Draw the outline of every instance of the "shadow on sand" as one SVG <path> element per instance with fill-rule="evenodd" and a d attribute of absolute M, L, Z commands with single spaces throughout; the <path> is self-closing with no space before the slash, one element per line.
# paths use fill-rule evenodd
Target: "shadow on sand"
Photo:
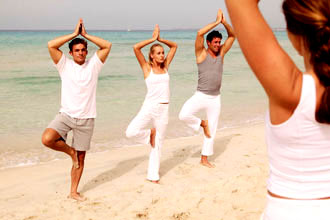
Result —
<path fill-rule="evenodd" d="M 133 169 L 143 161 L 148 159 L 148 155 L 137 157 L 131 159 L 119 162 L 116 167 L 115 167 L 100 174 L 92 179 L 83 186 L 81 192 L 86 192 L 103 184 L 111 181 L 123 175 Z M 190 145 L 182 149 L 177 150 L 173 152 L 173 156 L 166 160 L 161 163 L 160 172 L 161 176 L 165 176 L 168 172 L 186 160 L 191 157 L 195 158 L 199 158 L 201 153 L 201 147 L 202 143 L 196 145 Z M 228 144 L 234 136 L 238 136 L 241 134 L 233 134 L 227 136 L 215 139 L 214 146 L 214 154 L 210 158 L 211 161 L 215 160 L 218 157 L 224 152 Z"/>
<path fill-rule="evenodd" d="M 103 184 L 112 181 L 117 178 L 118 178 L 131 170 L 145 160 L 148 159 L 148 156 L 142 156 L 138 157 L 123 161 L 119 162 L 116 167 L 113 168 L 102 173 L 95 177 L 85 184 L 81 190 L 81 193 L 86 192 Z"/>
<path fill-rule="evenodd" d="M 174 152 L 173 153 L 173 157 L 170 158 L 162 162 L 161 165 L 160 170 L 161 176 L 165 176 L 168 172 L 186 160 L 191 157 L 195 158 L 199 158 L 201 155 L 201 151 L 202 143 L 201 143 L 197 145 L 190 145 L 184 149 L 180 149 Z M 228 144 L 234 136 L 238 136 L 241 134 L 233 134 L 224 137 L 218 138 L 215 139 L 214 146 L 214 154 L 210 157 L 210 161 L 214 160 L 222 154 L 225 150 Z M 197 164 L 200 161 L 196 161 Z"/>

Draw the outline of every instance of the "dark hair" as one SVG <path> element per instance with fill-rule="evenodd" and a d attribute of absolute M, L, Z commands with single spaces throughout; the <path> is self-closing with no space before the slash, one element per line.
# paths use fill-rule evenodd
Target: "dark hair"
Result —
<path fill-rule="evenodd" d="M 210 42 L 215 38 L 219 38 L 222 39 L 222 34 L 218 31 L 214 30 L 212 31 L 207 35 L 206 40 Z"/>
<path fill-rule="evenodd" d="M 161 44 L 157 43 L 153 44 L 150 48 L 149 55 L 149 63 L 152 67 L 153 63 L 153 60 L 151 56 L 152 53 L 153 55 L 155 48 L 156 47 L 160 47 L 164 48 L 163 47 Z M 163 63 L 160 64 L 160 67 L 163 69 L 165 65 L 164 61 Z"/>
<path fill-rule="evenodd" d="M 291 33 L 302 37 L 306 46 L 310 53 L 310 61 L 317 76 L 321 83 L 326 88 L 322 96 L 321 103 L 315 114 L 316 120 L 321 123 L 325 123 L 330 124 L 330 23 L 329 19 L 330 11 L 330 0 L 284 0 L 282 7 L 285 17 L 287 25 L 287 30 Z"/>
<path fill-rule="evenodd" d="M 70 53 L 71 51 L 72 53 L 73 46 L 77 44 L 83 44 L 86 48 L 87 50 L 87 41 L 81 38 L 76 38 L 72 40 L 69 44 Z"/>

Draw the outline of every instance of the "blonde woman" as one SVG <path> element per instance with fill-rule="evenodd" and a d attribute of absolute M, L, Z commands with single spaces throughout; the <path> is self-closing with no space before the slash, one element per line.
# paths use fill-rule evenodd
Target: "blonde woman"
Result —
<path fill-rule="evenodd" d="M 151 38 L 138 43 L 134 45 L 134 52 L 142 70 L 147 88 L 147 93 L 143 105 L 138 114 L 130 123 L 126 131 L 126 136 L 129 138 L 134 138 L 137 142 L 151 145 L 151 150 L 149 160 L 147 179 L 152 182 L 159 183 L 159 171 L 161 150 L 168 122 L 168 114 L 170 93 L 169 88 L 169 76 L 168 69 L 177 49 L 177 44 L 171 41 L 163 39 L 160 36 L 159 26 L 156 25 Z M 150 48 L 149 57 L 149 62 L 146 61 L 141 49 L 156 41 L 163 43 L 169 47 L 170 49 L 167 56 L 165 56 L 164 49 L 161 44 L 157 43 L 153 44 Z"/>

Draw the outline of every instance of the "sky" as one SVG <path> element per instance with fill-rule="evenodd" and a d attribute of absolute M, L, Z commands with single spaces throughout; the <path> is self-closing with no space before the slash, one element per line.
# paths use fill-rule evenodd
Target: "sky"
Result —
<path fill-rule="evenodd" d="M 225 5 L 224 0 L 165 0 L 161 1 L 149 0 L 49 0 L 0 0 L 0 30 L 69 30 L 74 28 L 79 18 L 83 18 L 86 29 L 95 30 L 152 30 L 155 24 L 159 24 L 161 29 L 198 29 L 215 20 L 218 8 L 222 9 L 228 21 L 230 21 Z M 281 8 L 281 4 L 282 0 L 261 0 L 259 4 L 261 11 L 272 28 L 285 28 L 285 23 Z"/>

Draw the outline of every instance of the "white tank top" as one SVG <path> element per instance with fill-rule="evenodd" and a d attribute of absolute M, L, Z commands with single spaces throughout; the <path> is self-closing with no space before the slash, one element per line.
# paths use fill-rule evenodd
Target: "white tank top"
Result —
<path fill-rule="evenodd" d="M 330 125 L 318 123 L 315 119 L 316 101 L 316 89 L 314 80 L 312 75 L 304 74 L 301 95 L 299 103 L 292 116 L 286 121 L 278 125 L 274 125 L 270 123 L 269 111 L 266 117 L 266 140 L 267 140 L 270 171 L 268 182 L 268 190 L 271 192 L 281 196 L 300 199 L 312 199 L 326 197 L 330 197 Z"/>
<path fill-rule="evenodd" d="M 152 69 L 152 67 L 149 75 L 145 80 L 147 88 L 147 94 L 145 100 L 145 101 L 155 103 L 168 103 L 170 94 L 169 87 L 169 76 L 168 72 L 161 74 L 154 74 Z"/>

